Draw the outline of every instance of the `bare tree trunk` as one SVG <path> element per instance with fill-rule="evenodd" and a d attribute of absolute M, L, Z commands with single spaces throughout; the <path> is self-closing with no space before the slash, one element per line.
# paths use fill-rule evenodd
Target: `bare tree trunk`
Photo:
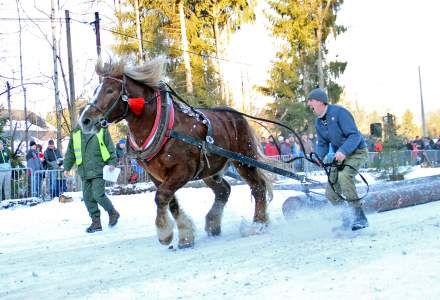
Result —
<path fill-rule="evenodd" d="M 319 84 L 320 88 L 325 88 L 324 74 L 322 64 L 322 24 L 323 20 L 322 13 L 322 5 L 320 4 L 318 8 L 318 22 L 319 22 L 318 26 L 317 35 L 318 51 L 317 66 L 318 72 Z"/>
<path fill-rule="evenodd" d="M 192 74 L 190 62 L 190 59 L 188 51 L 188 42 L 186 32 L 186 26 L 184 10 L 184 0 L 180 0 L 178 4 L 181 29 L 181 35 L 183 54 L 184 63 L 185 67 L 186 83 L 186 89 L 188 94 L 192 94 L 193 92 Z"/>
<path fill-rule="evenodd" d="M 56 34 L 55 11 L 55 4 L 54 0 L 51 0 L 51 14 L 52 36 L 52 41 L 53 63 L 54 77 L 55 99 L 56 120 L 57 124 L 57 148 L 61 150 L 61 125 L 60 106 L 58 80 L 57 54 L 57 43 Z"/>
<path fill-rule="evenodd" d="M 136 27 L 138 46 L 139 55 L 139 59 L 142 63 L 143 59 L 143 53 L 142 36 L 140 22 L 139 4 L 139 0 L 135 0 L 134 2 L 135 6 L 136 22 Z"/>
<path fill-rule="evenodd" d="M 216 52 L 217 61 L 215 65 L 217 66 L 217 70 L 219 77 L 220 87 L 221 97 L 223 101 L 226 101 L 225 85 L 224 82 L 222 67 L 220 59 L 221 56 L 220 51 L 220 39 L 219 32 L 218 17 L 214 16 L 213 19 L 213 29 L 215 42 Z"/>
<path fill-rule="evenodd" d="M 19 53 L 20 67 L 20 81 L 23 94 L 24 102 L 24 111 L 25 131 L 25 135 L 26 151 L 28 151 L 29 145 L 28 129 L 29 127 L 27 123 L 28 123 L 27 105 L 26 88 L 24 87 L 23 66 L 22 45 L 22 34 L 21 19 L 19 7 L 19 0 L 16 0 L 16 4 L 19 22 Z"/>
<path fill-rule="evenodd" d="M 321 0 L 319 4 L 318 11 L 318 24 L 317 35 L 318 51 L 318 55 L 317 64 L 319 80 L 319 84 L 321 88 L 325 88 L 325 81 L 323 69 L 322 46 L 325 42 L 326 41 L 322 41 L 323 28 L 323 24 L 326 17 L 329 11 L 332 1 L 332 0 Z M 323 1 L 325 1 L 325 5 L 324 12 L 322 8 Z"/>

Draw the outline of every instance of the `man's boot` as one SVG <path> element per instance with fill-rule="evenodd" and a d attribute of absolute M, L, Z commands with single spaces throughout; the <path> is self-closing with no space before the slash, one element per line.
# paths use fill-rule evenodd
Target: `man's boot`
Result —
<path fill-rule="evenodd" d="M 354 220 L 352 226 L 352 231 L 354 231 L 365 228 L 369 226 L 368 221 L 361 207 L 354 207 Z"/>
<path fill-rule="evenodd" d="M 343 207 L 340 215 L 341 217 L 341 225 L 332 228 L 333 233 L 334 232 L 337 232 L 349 230 L 352 228 L 353 215 L 353 211 L 349 208 L 347 207 Z"/>
<path fill-rule="evenodd" d="M 100 217 L 93 217 L 92 219 L 92 223 L 86 230 L 87 233 L 93 233 L 97 231 L 102 231 L 101 220 L 100 222 Z"/>
<path fill-rule="evenodd" d="M 112 210 L 108 212 L 109 216 L 109 226 L 112 227 L 116 225 L 120 216 L 120 214 L 114 209 L 112 209 Z"/>

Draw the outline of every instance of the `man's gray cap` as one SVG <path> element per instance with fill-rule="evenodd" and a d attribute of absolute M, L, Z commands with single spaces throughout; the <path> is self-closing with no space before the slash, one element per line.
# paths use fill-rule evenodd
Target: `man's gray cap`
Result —
<path fill-rule="evenodd" d="M 323 89 L 319 88 L 316 88 L 309 93 L 307 97 L 307 100 L 314 99 L 318 101 L 322 102 L 326 104 L 328 103 L 328 97 L 326 93 Z"/>

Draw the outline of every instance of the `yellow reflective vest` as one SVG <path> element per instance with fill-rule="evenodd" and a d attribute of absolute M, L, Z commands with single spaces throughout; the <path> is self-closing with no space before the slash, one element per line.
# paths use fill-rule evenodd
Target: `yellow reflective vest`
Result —
<path fill-rule="evenodd" d="M 74 152 L 76 161 L 76 165 L 79 166 L 82 164 L 82 146 L 81 142 L 82 142 L 81 136 L 82 134 L 81 130 L 77 130 L 72 134 Z M 105 162 L 110 158 L 110 154 L 104 142 L 104 130 L 102 127 L 98 133 L 97 132 L 97 136 L 99 143 L 100 151 L 103 161 Z"/>

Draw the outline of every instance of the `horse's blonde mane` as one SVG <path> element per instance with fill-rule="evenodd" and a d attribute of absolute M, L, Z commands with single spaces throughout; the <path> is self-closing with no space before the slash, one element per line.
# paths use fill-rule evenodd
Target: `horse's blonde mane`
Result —
<path fill-rule="evenodd" d="M 126 75 L 134 80 L 153 88 L 158 88 L 159 84 L 163 77 L 165 59 L 161 57 L 157 57 L 138 66 L 134 65 L 130 65 L 127 63 L 128 59 L 124 57 L 122 58 L 110 58 L 108 61 L 104 62 L 100 58 L 95 67 L 96 73 L 100 76 L 119 76 Z"/>

